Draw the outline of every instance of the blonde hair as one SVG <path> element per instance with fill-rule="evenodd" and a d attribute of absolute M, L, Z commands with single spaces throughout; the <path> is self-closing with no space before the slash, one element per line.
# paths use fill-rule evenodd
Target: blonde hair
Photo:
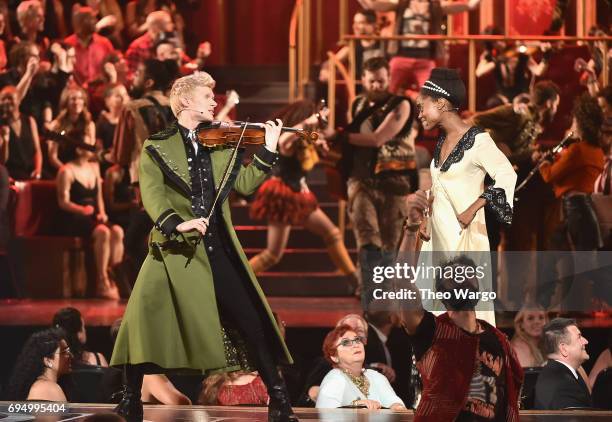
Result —
<path fill-rule="evenodd" d="M 346 323 L 347 320 L 352 319 L 356 319 L 360 320 L 363 325 L 365 332 L 366 336 L 368 332 L 368 324 L 364 317 L 358 314 L 348 314 L 343 317 L 336 323 L 336 327 L 338 327 L 342 325 L 347 325 L 351 326 L 352 325 Z"/>
<path fill-rule="evenodd" d="M 200 71 L 177 79 L 173 84 L 169 95 L 170 106 L 175 117 L 185 108 L 182 102 L 182 98 L 192 98 L 193 92 L 197 87 L 207 87 L 211 89 L 214 89 L 216 83 L 210 74 Z"/>
<path fill-rule="evenodd" d="M 519 339 L 526 343 L 534 359 L 536 366 L 541 366 L 545 360 L 540 345 L 540 341 L 538 341 L 537 346 L 534 346 L 523 328 L 522 324 L 525 317 L 528 312 L 543 312 L 545 316 L 544 324 L 549 323 L 548 315 L 542 306 L 535 304 L 526 304 L 519 310 L 514 319 L 514 326 L 515 332 L 512 340 Z"/>
<path fill-rule="evenodd" d="M 17 19 L 20 25 L 22 25 L 26 18 L 31 14 L 33 10 L 38 9 L 42 9 L 42 3 L 38 0 L 25 0 L 20 3 L 17 8 Z"/>

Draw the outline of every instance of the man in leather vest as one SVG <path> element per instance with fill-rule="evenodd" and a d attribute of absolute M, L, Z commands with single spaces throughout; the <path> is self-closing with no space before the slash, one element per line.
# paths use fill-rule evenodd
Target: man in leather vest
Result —
<path fill-rule="evenodd" d="M 375 57 L 365 62 L 362 77 L 364 93 L 357 97 L 351 106 L 352 121 L 342 132 L 329 131 L 326 136 L 338 136 L 343 146 L 342 173 L 348 180 L 348 207 L 358 245 L 363 289 L 363 298 L 365 303 L 369 302 L 373 267 L 381 265 L 389 265 L 394 258 L 399 245 L 401 229 L 405 216 L 405 196 L 416 188 L 416 163 L 414 157 L 414 136 L 415 109 L 408 98 L 395 96 L 388 92 L 389 80 L 389 65 L 385 58 Z"/>

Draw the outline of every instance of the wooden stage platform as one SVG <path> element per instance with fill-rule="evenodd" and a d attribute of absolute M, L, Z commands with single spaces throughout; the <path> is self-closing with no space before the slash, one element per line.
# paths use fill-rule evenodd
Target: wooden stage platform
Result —
<path fill-rule="evenodd" d="M 48 299 L 44 300 L 24 299 L 1 299 L 0 304 L 0 326 L 46 326 L 50 324 L 54 313 L 62 307 L 73 306 L 80 310 L 88 327 L 109 326 L 117 319 L 122 317 L 125 309 L 126 301 L 113 301 L 98 299 Z M 361 313 L 362 309 L 357 298 L 345 297 L 267 297 L 273 310 L 277 312 L 288 328 L 308 328 L 333 327 L 340 318 L 349 313 Z M 612 328 L 612 313 L 595 315 L 587 315 L 577 318 L 580 328 Z M 512 328 L 514 313 L 497 314 L 497 327 L 502 328 Z"/>
<path fill-rule="evenodd" d="M 267 422 L 267 415 L 266 408 L 261 407 L 179 406 L 145 406 L 145 421 L 158 422 L 256 422 Z M 409 422 L 415 420 L 412 411 L 404 412 L 392 412 L 388 410 L 370 411 L 363 409 L 295 409 L 300 421 L 317 422 L 315 421 L 338 422 L 358 421 L 363 422 Z M 81 421 L 91 414 L 109 412 L 113 409 L 111 405 L 67 404 L 65 412 L 53 414 L 49 413 L 45 414 L 32 415 L 27 413 L 7 413 L 8 403 L 4 402 L 0 404 L 0 420 L 13 422 L 22 421 Z M 586 411 L 556 411 L 552 412 L 532 411 L 523 411 L 520 418 L 521 422 L 565 422 L 608 421 L 612 419 L 612 412 Z"/>

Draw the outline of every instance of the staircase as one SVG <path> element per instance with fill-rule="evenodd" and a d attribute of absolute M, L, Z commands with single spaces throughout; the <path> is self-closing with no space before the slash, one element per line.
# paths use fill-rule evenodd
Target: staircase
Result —
<path fill-rule="evenodd" d="M 348 278 L 338 272 L 328 255 L 322 239 L 301 227 L 293 227 L 290 234 L 286 250 L 280 262 L 267 271 L 258 275 L 258 280 L 267 296 L 333 297 L 350 295 L 351 285 Z M 249 258 L 259 253 L 266 247 L 267 231 L 266 221 L 254 221 L 249 218 L 249 205 L 233 205 L 232 210 L 232 217 L 237 235 L 246 253 Z M 308 185 L 318 198 L 320 207 L 336 225 L 338 220 L 338 203 L 328 195 L 324 172 L 321 167 L 316 167 L 308 176 Z M 346 229 L 344 234 L 345 244 L 354 262 L 356 262 L 356 250 L 355 241 L 352 230 Z"/>
<path fill-rule="evenodd" d="M 240 104 L 236 107 L 238 120 L 249 120 L 253 122 L 264 122 L 275 112 L 288 104 L 288 74 L 286 65 L 267 65 L 265 66 L 214 66 L 206 69 L 213 77 L 217 83 L 215 89 L 216 93 L 223 93 L 229 90 L 236 90 L 240 97 Z"/>
<path fill-rule="evenodd" d="M 268 296 L 317 297 L 327 297 L 348 296 L 351 288 L 348 277 L 339 274 L 328 255 L 322 239 L 301 227 L 292 227 L 286 250 L 280 262 L 266 272 L 257 275 L 258 281 Z M 249 120 L 253 122 L 263 122 L 288 103 L 288 73 L 286 65 L 268 65 L 264 66 L 213 66 L 206 69 L 217 82 L 215 92 L 222 93 L 231 89 L 236 90 L 241 98 L 236 108 L 238 120 Z M 265 249 L 267 240 L 267 221 L 254 221 L 249 218 L 249 205 L 232 205 L 232 217 L 236 232 L 248 257 L 252 257 Z M 338 221 L 338 203 L 328 194 L 323 167 L 317 166 L 308 176 L 308 185 L 318 199 L 321 208 L 336 225 Z M 351 229 L 344 232 L 345 243 L 354 262 L 356 261 L 355 241 Z"/>

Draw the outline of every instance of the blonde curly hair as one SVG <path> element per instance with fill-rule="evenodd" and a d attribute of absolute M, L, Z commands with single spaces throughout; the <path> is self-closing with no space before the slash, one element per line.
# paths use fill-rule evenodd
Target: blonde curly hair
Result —
<path fill-rule="evenodd" d="M 186 98 L 192 99 L 195 88 L 200 87 L 209 87 L 210 89 L 214 89 L 216 83 L 212 76 L 206 72 L 200 71 L 177 79 L 173 84 L 171 89 L 169 98 L 170 104 L 173 114 L 177 117 L 180 112 L 185 108 L 184 104 L 182 100 Z"/>

